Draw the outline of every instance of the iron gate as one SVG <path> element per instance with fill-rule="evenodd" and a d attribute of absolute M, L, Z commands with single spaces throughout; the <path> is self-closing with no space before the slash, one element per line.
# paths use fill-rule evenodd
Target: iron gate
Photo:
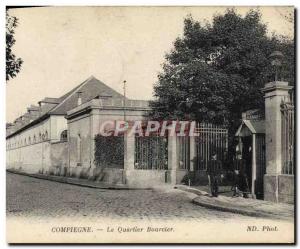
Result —
<path fill-rule="evenodd" d="M 282 173 L 285 174 L 294 174 L 294 161 L 295 163 L 294 156 L 295 133 L 294 120 L 294 109 L 293 92 L 291 92 L 289 98 L 283 100 L 281 104 L 282 126 L 281 138 L 282 140 Z"/>
<path fill-rule="evenodd" d="M 188 170 L 190 169 L 190 141 L 189 136 L 181 136 L 177 137 L 177 149 L 178 163 L 178 167 L 179 169 Z"/>
<path fill-rule="evenodd" d="M 215 125 L 207 123 L 201 123 L 196 125 L 196 133 L 200 134 L 196 138 L 195 136 L 196 156 L 195 170 L 206 170 L 207 168 L 208 161 L 211 159 L 212 153 L 216 153 L 218 160 L 224 161 L 227 152 L 228 144 L 228 130 L 220 126 Z"/>

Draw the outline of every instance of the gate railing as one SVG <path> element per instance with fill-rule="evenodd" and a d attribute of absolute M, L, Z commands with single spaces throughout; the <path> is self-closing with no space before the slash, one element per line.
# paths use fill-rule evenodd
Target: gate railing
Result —
<path fill-rule="evenodd" d="M 290 97 L 283 100 L 281 104 L 282 130 L 281 129 L 282 149 L 282 173 L 285 174 L 289 174 L 293 175 L 294 173 L 294 162 L 295 164 L 294 155 L 295 136 L 294 113 L 294 108 L 295 110 L 294 103 L 293 92 L 291 92 Z"/>
<path fill-rule="evenodd" d="M 189 136 L 178 136 L 177 139 L 177 149 L 178 165 L 178 169 L 183 170 L 189 170 L 190 168 L 190 140 Z"/>
<path fill-rule="evenodd" d="M 211 158 L 213 153 L 217 153 L 217 159 L 223 161 L 225 159 L 228 146 L 228 130 L 220 126 L 207 123 L 200 123 L 196 125 L 195 133 L 198 133 L 199 136 L 195 136 L 194 154 L 195 158 L 190 158 L 190 136 L 177 136 L 177 147 L 176 151 L 178 162 L 178 169 L 185 170 L 190 170 L 190 161 L 193 160 L 195 165 L 195 170 L 206 170 L 208 162 Z M 135 164 L 133 168 L 143 170 L 168 170 L 168 141 L 167 137 L 162 137 L 154 134 L 150 137 L 140 136 L 135 136 Z"/>
<path fill-rule="evenodd" d="M 206 170 L 208 163 L 211 158 L 213 153 L 217 153 L 217 159 L 223 161 L 225 158 L 228 147 L 228 130 L 220 126 L 207 123 L 199 123 L 196 127 L 196 132 L 200 135 L 195 137 L 196 153 L 196 159 L 195 170 Z"/>
<path fill-rule="evenodd" d="M 157 135 L 150 136 L 140 136 L 142 137 L 136 136 L 135 139 L 135 161 L 134 168 L 139 170 L 166 170 L 168 167 L 167 162 L 168 164 L 168 156 L 167 145 L 168 141 L 166 137 L 164 137 Z"/>

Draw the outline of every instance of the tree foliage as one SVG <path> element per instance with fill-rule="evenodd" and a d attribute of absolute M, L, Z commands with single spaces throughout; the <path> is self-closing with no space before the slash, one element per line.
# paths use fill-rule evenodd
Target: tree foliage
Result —
<path fill-rule="evenodd" d="M 12 78 L 16 77 L 17 73 L 19 73 L 21 66 L 23 62 L 21 58 L 16 58 L 15 54 L 13 53 L 12 48 L 16 41 L 14 37 L 15 32 L 15 28 L 16 28 L 18 24 L 18 20 L 15 16 L 10 16 L 8 12 L 6 12 L 6 79 L 7 81 Z"/>
<path fill-rule="evenodd" d="M 184 21 L 184 29 L 183 36 L 176 39 L 174 43 L 174 47 L 165 57 L 165 61 L 162 72 L 158 75 L 158 81 L 154 88 L 155 100 L 151 102 L 152 110 L 151 117 L 157 119 L 190 119 L 202 122 L 211 122 L 219 124 L 224 124 L 233 129 L 238 125 L 243 111 L 256 108 L 263 108 L 264 99 L 260 90 L 266 82 L 272 80 L 273 76 L 269 55 L 275 50 L 280 50 L 286 56 L 282 69 L 282 77 L 293 85 L 294 81 L 294 41 L 274 35 L 268 37 L 266 25 L 261 22 L 261 13 L 257 10 L 250 10 L 244 17 L 236 13 L 235 9 L 228 9 L 225 14 L 214 16 L 212 24 L 201 23 L 188 16 Z"/>

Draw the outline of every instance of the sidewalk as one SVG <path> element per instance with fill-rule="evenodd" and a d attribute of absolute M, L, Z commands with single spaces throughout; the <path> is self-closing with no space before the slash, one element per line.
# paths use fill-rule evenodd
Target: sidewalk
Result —
<path fill-rule="evenodd" d="M 116 190 L 148 190 L 151 188 L 147 188 L 129 187 L 128 185 L 122 184 L 111 184 L 85 179 L 75 178 L 60 176 L 49 175 L 39 174 L 31 174 L 20 171 L 13 170 L 9 169 L 5 170 L 9 173 L 11 173 L 23 175 L 40 179 L 48 180 L 57 182 L 85 187 L 101 189 Z"/>
<path fill-rule="evenodd" d="M 222 211 L 227 212 L 238 213 L 244 215 L 257 217 L 261 217 L 279 219 L 287 219 L 289 220 L 294 218 L 294 205 L 290 204 L 280 203 L 276 203 L 260 200 L 250 198 L 236 197 L 231 197 L 223 195 L 219 195 L 218 197 L 212 197 L 205 191 L 207 188 L 206 186 L 202 186 L 190 187 L 183 185 L 178 185 L 174 188 L 184 191 L 193 193 L 199 196 L 193 199 L 193 203 L 203 207 Z"/>

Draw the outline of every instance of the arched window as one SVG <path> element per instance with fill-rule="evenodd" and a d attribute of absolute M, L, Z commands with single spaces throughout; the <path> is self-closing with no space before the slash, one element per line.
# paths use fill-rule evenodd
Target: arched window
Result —
<path fill-rule="evenodd" d="M 42 134 L 42 141 L 46 140 L 45 139 L 45 134 Z"/>
<path fill-rule="evenodd" d="M 34 135 L 33 139 L 33 143 L 36 143 L 36 136 Z"/>
<path fill-rule="evenodd" d="M 40 132 L 39 135 L 39 141 L 42 141 L 42 136 Z"/>
<path fill-rule="evenodd" d="M 64 142 L 67 141 L 68 137 L 68 135 L 67 130 L 63 130 L 65 131 L 62 131 L 60 137 L 60 141 Z"/>
<path fill-rule="evenodd" d="M 48 140 L 48 132 L 46 130 L 45 135 L 45 140 Z"/>

